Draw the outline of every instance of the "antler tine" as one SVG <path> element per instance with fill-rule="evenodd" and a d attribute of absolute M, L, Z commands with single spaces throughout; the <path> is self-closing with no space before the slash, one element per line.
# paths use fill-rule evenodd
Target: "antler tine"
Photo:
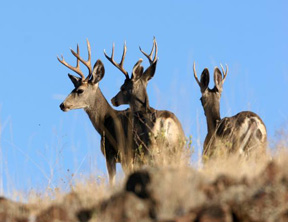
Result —
<path fill-rule="evenodd" d="M 225 72 L 223 67 L 221 63 L 220 65 L 222 70 L 223 76 L 222 84 L 223 84 L 225 80 L 228 73 L 228 66 L 226 63 L 226 72 Z"/>
<path fill-rule="evenodd" d="M 155 53 L 153 63 L 157 60 L 158 51 L 158 47 L 155 36 L 154 38 L 155 48 Z"/>
<path fill-rule="evenodd" d="M 104 50 L 104 54 L 107 59 L 123 73 L 126 77 L 127 78 L 129 78 L 128 72 L 123 68 L 123 66 L 127 50 L 126 43 L 126 41 L 124 44 L 122 57 L 120 63 L 116 63 L 114 60 L 114 52 L 115 46 L 113 42 L 112 49 L 111 57 L 109 57 L 106 53 L 105 48 Z"/>
<path fill-rule="evenodd" d="M 123 50 L 123 52 L 120 64 L 119 64 L 122 69 L 123 69 L 123 65 L 125 58 L 127 50 L 126 44 L 126 40 L 124 43 Z"/>
<path fill-rule="evenodd" d="M 90 43 L 87 37 L 87 46 L 88 56 L 88 60 L 84 63 L 87 67 L 89 70 L 89 74 L 86 78 L 86 80 L 90 80 L 89 79 L 92 74 L 91 58 L 91 48 Z"/>
<path fill-rule="evenodd" d="M 150 65 L 152 64 L 157 60 L 158 48 L 156 40 L 156 39 L 154 36 L 153 45 L 151 51 L 149 55 L 142 50 L 140 46 L 139 47 L 140 51 L 148 58 Z M 152 59 L 152 56 L 153 54 L 155 48 L 155 52 L 154 59 Z"/>
<path fill-rule="evenodd" d="M 62 60 L 57 56 L 58 61 L 64 65 L 68 68 L 72 70 L 76 73 L 80 75 L 82 79 L 85 79 L 85 77 L 80 69 L 80 66 L 78 56 L 77 58 L 76 67 L 74 67 L 68 64 L 65 60 L 63 56 L 61 55 Z M 77 44 L 77 52 L 79 55 L 79 47 Z"/>
<path fill-rule="evenodd" d="M 77 53 L 73 52 L 75 51 L 71 49 L 72 54 L 79 60 L 88 68 L 89 72 L 88 76 L 85 78 L 84 74 L 83 76 L 84 76 L 83 80 L 85 81 L 89 80 L 90 76 L 92 75 L 91 58 L 91 49 L 89 40 L 87 38 L 87 46 L 88 56 L 88 60 L 86 61 L 80 57 L 79 51 L 78 50 L 79 46 L 77 44 Z"/>
<path fill-rule="evenodd" d="M 201 87 L 200 82 L 198 79 L 195 66 L 195 62 L 194 60 L 193 67 L 194 77 L 199 86 Z"/>

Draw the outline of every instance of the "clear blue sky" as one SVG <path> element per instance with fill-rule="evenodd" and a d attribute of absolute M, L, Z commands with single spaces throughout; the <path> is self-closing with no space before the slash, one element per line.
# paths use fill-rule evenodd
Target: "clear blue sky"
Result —
<path fill-rule="evenodd" d="M 193 141 L 196 151 L 193 159 L 196 160 L 202 148 L 197 145 L 197 139 L 202 145 L 206 131 L 206 121 L 200 101 L 200 91 L 193 77 L 192 65 L 195 60 L 199 75 L 206 66 L 213 72 L 213 68 L 221 63 L 229 65 L 229 72 L 225 83 L 221 101 L 221 117 L 230 116 L 245 110 L 250 110 L 259 114 L 267 126 L 269 138 L 273 139 L 277 130 L 287 126 L 288 118 L 287 112 L 288 80 L 288 5 L 287 1 L 224 1 L 96 1 L 1 1 L 0 6 L 0 67 L 1 84 L 0 91 L 0 141 L 1 145 L 0 160 L 0 194 L 11 196 L 13 189 L 27 191 L 32 189 L 41 190 L 48 186 L 66 188 L 74 173 L 76 179 L 83 175 L 106 175 L 105 160 L 99 149 L 100 138 L 83 110 L 74 110 L 64 114 L 58 106 L 74 87 L 67 76 L 69 70 L 57 61 L 56 56 L 63 54 L 68 62 L 74 64 L 75 60 L 69 49 L 75 49 L 78 42 L 82 55 L 86 56 L 86 39 L 90 39 L 93 63 L 99 58 L 104 62 L 106 73 L 100 84 L 101 89 L 108 101 L 117 93 L 124 79 L 123 75 L 107 61 L 103 54 L 103 48 L 110 54 L 113 41 L 115 45 L 115 54 L 116 60 L 120 59 L 124 41 L 127 41 L 127 54 L 124 67 L 130 71 L 135 63 L 142 55 L 139 50 L 139 45 L 146 51 L 150 50 L 155 35 L 159 48 L 159 60 L 156 73 L 148 86 L 150 105 L 158 109 L 166 109 L 174 112 L 182 123 L 187 136 L 192 135 Z"/>

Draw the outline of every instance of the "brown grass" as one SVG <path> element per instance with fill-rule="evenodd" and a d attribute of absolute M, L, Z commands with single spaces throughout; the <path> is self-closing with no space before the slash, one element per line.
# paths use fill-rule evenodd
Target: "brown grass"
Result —
<path fill-rule="evenodd" d="M 288 217 L 288 154 L 286 141 L 281 140 L 273 145 L 273 152 L 261 157 L 245 159 L 234 156 L 230 156 L 213 159 L 204 165 L 196 167 L 189 161 L 193 148 L 189 142 L 183 153 L 173 161 L 170 154 L 161 156 L 160 161 L 153 160 L 156 164 L 152 167 L 147 165 L 137 171 L 129 177 L 125 178 L 113 187 L 108 186 L 105 178 L 98 177 L 84 178 L 71 187 L 71 192 L 67 194 L 57 189 L 47 191 L 43 193 L 28 193 L 28 204 L 17 203 L 4 199 L 0 199 L 0 221 L 25 221 L 35 221 L 39 222 L 52 221 L 92 221 L 167 221 L 203 221 L 285 221 Z"/>

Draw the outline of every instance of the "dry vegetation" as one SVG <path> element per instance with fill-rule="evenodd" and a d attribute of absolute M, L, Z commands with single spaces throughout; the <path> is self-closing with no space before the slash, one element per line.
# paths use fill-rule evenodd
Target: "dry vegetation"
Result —
<path fill-rule="evenodd" d="M 190 149 L 189 144 L 183 157 L 173 164 L 161 158 L 161 162 L 154 167 L 144 167 L 131 174 L 113 187 L 109 187 L 104 179 L 87 179 L 80 181 L 71 188 L 71 192 L 67 194 L 54 190 L 53 195 L 37 194 L 30 194 L 28 203 L 13 202 L 4 198 L 0 198 L 0 221 L 23 222 L 62 222 L 85 221 L 89 222 L 108 221 L 120 221 L 127 222 L 131 221 L 186 222 L 203 222 L 262 221 L 288 221 L 288 161 L 287 142 L 283 140 L 276 144 L 274 150 L 278 151 L 261 158 L 244 160 L 237 157 L 220 158 L 210 161 L 204 166 L 193 166 L 188 162 Z"/>

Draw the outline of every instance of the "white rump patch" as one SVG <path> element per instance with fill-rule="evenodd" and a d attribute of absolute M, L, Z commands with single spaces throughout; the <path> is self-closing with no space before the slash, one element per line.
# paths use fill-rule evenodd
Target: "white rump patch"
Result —
<path fill-rule="evenodd" d="M 243 139 L 240 144 L 239 150 L 240 154 L 244 153 L 244 150 L 248 143 L 251 136 L 257 141 L 258 139 L 259 143 L 258 144 L 264 142 L 266 137 L 266 129 L 264 125 L 259 118 L 255 117 L 251 117 L 251 118 L 246 117 L 244 121 L 240 127 L 240 132 L 239 130 L 238 138 L 242 138 L 244 134 L 245 135 Z M 262 135 L 261 140 L 259 141 L 256 134 L 259 129 Z M 251 149 L 252 147 L 248 148 Z M 257 144 L 258 143 L 254 144 L 257 145 Z M 251 122 L 252 120 L 252 124 Z"/>
<path fill-rule="evenodd" d="M 178 144 L 179 142 L 179 128 L 172 118 L 166 118 L 168 119 L 162 118 L 158 118 L 152 131 L 153 134 L 155 139 L 159 137 L 162 138 L 166 138 L 166 141 L 170 144 Z"/>

